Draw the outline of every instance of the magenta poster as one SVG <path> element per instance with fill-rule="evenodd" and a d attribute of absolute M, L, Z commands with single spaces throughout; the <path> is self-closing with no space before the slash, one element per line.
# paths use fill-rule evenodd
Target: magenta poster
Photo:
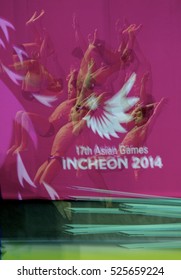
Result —
<path fill-rule="evenodd" d="M 19 200 L 30 199 L 67 200 L 83 198 L 106 197 L 180 197 L 180 144 L 181 140 L 180 125 L 180 103 L 181 99 L 180 74 L 181 24 L 180 11 L 181 1 L 120 0 L 64 1 L 31 1 L 11 0 L 7 6 L 6 1 L 1 1 L 0 24 L 0 89 L 1 93 L 0 112 L 0 181 L 2 198 Z"/>

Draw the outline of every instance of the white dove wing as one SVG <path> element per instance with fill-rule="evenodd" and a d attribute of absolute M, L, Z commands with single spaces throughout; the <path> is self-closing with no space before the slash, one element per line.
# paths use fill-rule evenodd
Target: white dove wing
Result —
<path fill-rule="evenodd" d="M 118 97 L 120 98 L 117 101 L 116 99 L 114 104 L 113 101 L 111 105 L 111 101 L 109 105 L 106 101 L 105 110 L 106 110 L 114 114 L 116 114 L 118 112 L 124 112 L 128 110 L 136 104 L 139 100 L 139 98 L 137 97 L 122 98 Z M 118 105 L 119 103 L 119 107 Z"/>
<path fill-rule="evenodd" d="M 97 132 L 101 138 L 105 138 L 104 137 L 110 140 L 110 136 L 117 138 L 119 137 L 115 131 L 124 133 L 127 131 L 119 124 L 119 120 L 116 119 L 114 115 L 112 115 L 106 112 L 104 112 L 104 116 L 102 116 L 99 118 L 98 118 L 87 116 L 83 119 L 87 120 L 87 126 L 92 129 L 92 130 L 95 134 Z"/>
<path fill-rule="evenodd" d="M 96 132 L 96 127 L 95 129 L 96 122 L 93 120 L 96 118 L 92 117 L 92 119 L 89 115 L 88 118 L 89 116 L 88 127 L 92 129 L 95 134 Z"/>
<path fill-rule="evenodd" d="M 137 74 L 133 73 L 123 86 L 118 92 L 117 94 L 116 94 L 111 98 L 107 101 L 104 103 L 111 105 L 109 106 L 114 106 L 115 104 L 120 103 L 120 100 L 126 100 L 126 96 L 128 95 L 132 88 L 136 80 L 136 75 Z"/>
<path fill-rule="evenodd" d="M 112 126 L 112 128 L 115 130 L 113 131 L 124 133 L 127 131 L 120 125 L 120 120 L 114 115 L 110 115 L 110 114 L 106 112 L 104 113 L 107 119 L 111 122 Z"/>
<path fill-rule="evenodd" d="M 110 140 L 110 135 L 114 137 L 118 137 L 118 136 L 115 132 L 112 127 L 112 122 L 110 122 L 107 118 L 103 116 L 102 118 L 97 118 L 97 124 L 99 132 L 98 132 L 101 137 L 101 138 L 105 138 L 104 137 Z"/>
<path fill-rule="evenodd" d="M 92 129 L 92 130 L 95 134 L 96 132 L 101 136 L 99 137 L 103 138 L 103 136 L 105 132 L 104 130 L 103 132 L 103 129 L 99 120 L 99 118 L 95 119 L 95 117 L 86 116 L 85 118 L 84 116 L 84 120 L 88 121 L 87 122 L 87 126 Z"/>
<path fill-rule="evenodd" d="M 108 120 L 104 115 L 100 121 L 105 132 L 105 137 L 109 139 L 110 141 L 110 136 L 112 136 L 116 138 L 120 138 L 119 137 L 115 131 L 113 127 L 112 122 Z"/>
<path fill-rule="evenodd" d="M 118 108 L 118 103 L 115 107 L 111 107 L 107 106 L 103 107 L 105 108 L 105 111 L 109 112 L 109 117 L 107 117 L 111 119 L 111 117 L 118 117 L 116 118 L 123 120 L 121 121 L 125 123 L 130 121 L 132 120 L 132 116 L 130 114 L 126 113 L 123 112 L 125 111 L 121 111 L 120 108 L 119 106 Z"/>
<path fill-rule="evenodd" d="M 102 138 L 104 137 L 110 140 L 109 132 L 109 128 L 111 123 L 108 124 L 110 125 L 106 125 L 105 120 L 103 120 L 107 118 L 103 117 L 102 116 L 102 120 L 101 118 L 97 121 L 99 121 L 99 131 L 100 129 L 102 134 Z M 112 136 L 116 137 L 116 133 L 113 135 Z M 112 131 L 110 131 L 110 136 L 112 133 Z"/>
<path fill-rule="evenodd" d="M 98 118 L 97 121 L 98 130 L 97 131 L 101 138 L 107 137 L 106 136 L 108 133 L 108 129 L 104 126 L 106 125 L 103 125 L 101 118 Z"/>
<path fill-rule="evenodd" d="M 87 125 L 95 134 L 97 133 L 101 138 L 105 138 L 110 139 L 110 135 L 111 136 L 116 138 L 119 137 L 117 133 L 125 133 L 126 129 L 122 125 L 122 123 L 126 123 L 132 121 L 132 116 L 125 112 L 134 106 L 138 102 L 139 98 L 135 97 L 127 97 L 133 86 L 136 80 L 136 75 L 134 72 L 130 77 L 125 83 L 119 92 L 109 99 L 105 101 L 103 105 L 102 110 L 98 110 L 98 105 L 96 109 L 91 109 L 95 112 L 93 116 L 89 115 L 85 116 L 84 119 L 87 123 Z M 87 103 L 89 108 L 89 103 Z"/>

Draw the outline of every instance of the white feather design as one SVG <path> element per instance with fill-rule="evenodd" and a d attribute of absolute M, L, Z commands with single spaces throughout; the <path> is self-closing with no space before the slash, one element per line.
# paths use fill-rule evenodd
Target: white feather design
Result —
<path fill-rule="evenodd" d="M 130 77 L 125 83 L 121 89 L 121 90 L 108 100 L 104 102 L 103 113 L 99 117 L 88 115 L 83 118 L 86 120 L 88 128 L 92 129 L 93 132 L 98 134 L 101 138 L 106 138 L 110 140 L 110 136 L 117 138 L 119 138 L 118 133 L 126 133 L 126 129 L 120 124 L 129 122 L 132 120 L 132 116 L 126 112 L 131 108 L 138 102 L 139 98 L 135 97 L 127 97 L 133 86 L 136 80 L 136 75 L 134 72 Z M 86 106 L 87 105 L 92 111 L 98 107 L 97 103 L 94 107 L 92 104 L 93 98 L 95 99 L 94 103 L 96 103 L 96 97 L 90 97 L 91 103 L 88 98 Z"/>

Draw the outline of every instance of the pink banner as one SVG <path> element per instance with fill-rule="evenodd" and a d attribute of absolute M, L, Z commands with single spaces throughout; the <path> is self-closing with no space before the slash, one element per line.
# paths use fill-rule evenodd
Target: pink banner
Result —
<path fill-rule="evenodd" d="M 10 1 L 7 8 L 7 1 L 3 0 L 1 5 L 0 24 L 0 86 L 1 92 L 0 129 L 1 133 L 0 144 L 0 181 L 2 197 L 6 199 L 48 199 L 55 200 L 100 197 L 148 197 L 152 196 L 171 197 L 180 197 L 180 148 L 181 137 L 179 120 L 180 88 L 180 56 L 181 42 L 180 38 L 181 20 L 180 15 L 181 5 L 179 0 L 159 0 L 155 1 L 143 0 L 95 0 L 43 1 L 43 6 L 37 1 Z"/>

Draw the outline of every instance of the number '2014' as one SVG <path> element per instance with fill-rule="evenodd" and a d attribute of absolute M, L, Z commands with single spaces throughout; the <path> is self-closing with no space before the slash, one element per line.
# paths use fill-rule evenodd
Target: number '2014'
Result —
<path fill-rule="evenodd" d="M 156 156 L 154 159 L 152 156 L 146 157 L 147 156 L 141 157 L 137 157 L 133 156 L 132 159 L 132 167 L 133 169 L 137 169 L 144 168 L 142 169 L 152 168 L 159 167 L 157 168 L 162 168 L 163 166 L 162 160 L 160 156 Z"/>

